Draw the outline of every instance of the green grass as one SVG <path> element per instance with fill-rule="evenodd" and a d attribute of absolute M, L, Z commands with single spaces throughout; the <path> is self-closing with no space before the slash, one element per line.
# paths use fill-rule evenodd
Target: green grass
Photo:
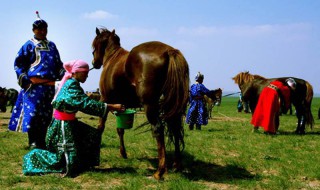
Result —
<path fill-rule="evenodd" d="M 201 131 L 189 131 L 185 125 L 185 139 L 186 145 L 183 155 L 183 172 L 174 173 L 171 168 L 173 151 L 172 147 L 167 147 L 168 171 L 163 181 L 156 181 L 151 177 L 157 167 L 157 159 L 156 142 L 153 138 L 150 131 L 144 132 L 148 127 L 137 130 L 131 129 L 125 131 L 125 141 L 128 155 L 128 159 L 121 159 L 119 151 L 119 140 L 115 127 L 115 116 L 109 116 L 103 138 L 101 153 L 101 165 L 93 170 L 85 172 L 74 178 L 61 178 L 56 175 L 34 176 L 23 176 L 21 169 L 23 155 L 27 153 L 27 134 L 7 132 L 9 113 L 0 113 L 0 189 L 141 189 L 255 189 L 320 189 L 320 148 L 320 121 L 317 117 L 317 113 L 320 106 L 320 98 L 313 98 L 312 110 L 315 120 L 315 125 L 313 131 L 308 127 L 305 135 L 295 135 L 296 117 L 292 115 L 284 115 L 280 117 L 279 135 L 273 136 L 260 133 L 252 133 L 252 127 L 250 123 L 251 114 L 239 113 L 236 110 L 237 97 L 227 97 L 222 100 L 221 106 L 214 108 L 213 117 L 207 126 L 203 126 Z M 79 113 L 78 116 L 81 120 L 94 126 L 98 125 L 98 118 Z M 134 127 L 145 122 L 145 116 L 139 113 L 135 115 Z"/>

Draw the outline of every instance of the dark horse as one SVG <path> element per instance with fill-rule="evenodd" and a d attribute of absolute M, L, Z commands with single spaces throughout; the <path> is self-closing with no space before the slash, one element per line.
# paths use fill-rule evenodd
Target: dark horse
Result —
<path fill-rule="evenodd" d="M 310 83 L 302 79 L 297 78 L 293 77 L 269 78 L 269 79 L 263 77 L 259 75 L 252 75 L 248 72 L 241 72 L 232 78 L 239 87 L 243 95 L 244 101 L 248 101 L 250 108 L 253 113 L 257 104 L 260 94 L 263 88 L 267 86 L 270 82 L 276 80 L 280 81 L 284 83 L 289 78 L 293 78 L 296 82 L 296 89 L 293 91 L 291 91 L 291 97 L 290 95 L 291 102 L 295 107 L 296 111 L 296 115 L 298 119 L 297 127 L 295 132 L 298 134 L 305 134 L 305 125 L 307 124 L 312 128 L 314 124 L 314 119 L 311 110 L 311 106 L 313 95 L 313 88 Z"/>
<path fill-rule="evenodd" d="M 103 65 L 100 81 L 101 101 L 109 103 L 123 103 L 126 107 L 135 108 L 143 105 L 148 122 L 151 124 L 153 135 L 156 139 L 158 152 L 158 168 L 154 175 L 155 179 L 161 179 L 167 170 L 166 163 L 166 155 L 164 133 L 164 129 L 166 125 L 173 141 L 175 149 L 175 157 L 173 165 L 175 169 L 180 169 L 181 165 L 181 152 L 184 147 L 183 124 L 182 116 L 185 112 L 188 99 L 189 81 L 189 69 L 188 64 L 181 52 L 173 47 L 157 41 L 143 43 L 135 47 L 130 51 L 123 49 L 120 44 L 120 38 L 115 34 L 115 30 L 111 31 L 96 28 L 96 36 L 92 44 L 94 57 L 93 62 L 94 68 L 99 68 Z M 124 129 L 116 129 L 120 138 L 120 153 L 125 158 L 127 158 L 123 139 Z M 104 131 L 106 118 L 100 118 L 98 130 Z"/>
<path fill-rule="evenodd" d="M 209 94 L 204 96 L 204 100 L 205 100 L 208 113 L 208 118 L 212 118 L 212 112 L 213 108 L 216 104 L 218 107 L 221 103 L 222 97 L 222 90 L 221 88 L 217 88 L 219 89 L 211 90 Z"/>
<path fill-rule="evenodd" d="M 2 112 L 6 112 L 6 108 L 8 105 L 11 106 L 11 113 L 12 111 L 18 96 L 18 91 L 12 88 L 7 89 L 5 88 L 0 87 L 0 109 Z"/>

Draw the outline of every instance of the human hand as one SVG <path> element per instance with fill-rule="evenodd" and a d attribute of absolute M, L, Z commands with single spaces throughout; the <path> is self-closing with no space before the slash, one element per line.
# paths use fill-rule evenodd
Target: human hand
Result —
<path fill-rule="evenodd" d="M 124 109 L 126 109 L 124 105 L 120 104 L 108 104 L 108 106 L 107 106 L 109 111 L 115 111 L 122 112 L 126 110 Z"/>

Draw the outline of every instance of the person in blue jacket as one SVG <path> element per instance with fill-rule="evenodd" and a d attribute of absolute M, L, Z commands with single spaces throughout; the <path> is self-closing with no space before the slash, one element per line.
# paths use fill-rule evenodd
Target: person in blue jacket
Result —
<path fill-rule="evenodd" d="M 52 118 L 52 107 L 51 102 L 54 96 L 55 90 L 55 82 L 61 79 L 64 75 L 65 71 L 57 48 L 55 44 L 47 39 L 48 25 L 46 21 L 41 19 L 38 12 L 36 12 L 37 17 L 32 26 L 32 30 L 34 34 L 33 38 L 29 40 L 22 46 L 17 55 L 14 62 L 14 69 L 16 73 L 19 84 L 21 88 L 9 122 L 9 130 L 15 131 L 26 132 L 28 133 L 29 145 L 30 148 L 45 148 L 45 138 L 46 132 Z"/>
<path fill-rule="evenodd" d="M 210 90 L 208 89 L 202 84 L 204 79 L 204 75 L 199 72 L 198 73 L 195 78 L 196 83 L 191 85 L 190 90 L 190 97 L 189 102 L 190 100 L 190 106 L 187 113 L 186 119 L 186 123 L 189 124 L 189 129 L 192 130 L 194 129 L 194 125 L 196 125 L 196 130 L 201 130 L 201 125 L 207 125 L 208 123 L 208 114 L 206 106 L 205 107 L 204 96 L 205 94 L 209 93 Z"/>

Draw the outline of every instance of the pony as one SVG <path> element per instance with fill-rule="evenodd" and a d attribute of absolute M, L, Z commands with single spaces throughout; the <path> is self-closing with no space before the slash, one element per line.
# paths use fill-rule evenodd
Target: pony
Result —
<path fill-rule="evenodd" d="M 119 103 L 123 104 L 128 108 L 135 108 L 143 106 L 148 123 L 151 124 L 151 131 L 157 142 L 158 162 L 158 166 L 157 171 L 153 174 L 154 178 L 159 180 L 163 178 L 163 174 L 167 172 L 167 166 L 164 132 L 166 128 L 169 133 L 169 138 L 174 145 L 174 155 L 173 168 L 177 170 L 181 170 L 181 164 L 182 156 L 181 152 L 184 148 L 183 116 L 186 110 L 186 105 L 188 101 L 189 82 L 189 67 L 187 62 L 182 53 L 177 49 L 158 41 L 152 41 L 143 43 L 135 46 L 130 52 L 121 47 L 119 36 L 115 32 L 115 30 L 110 31 L 105 28 L 96 29 L 96 35 L 92 43 L 93 53 L 93 67 L 99 70 L 103 64 L 99 85 L 101 96 L 100 101 L 110 103 Z M 123 139 L 124 129 L 116 128 L 120 139 L 120 152 L 123 158 L 127 158 Z M 104 132 L 106 117 L 99 119 L 98 131 Z"/>
<path fill-rule="evenodd" d="M 249 105 L 251 110 L 253 114 L 259 98 L 259 96 L 263 88 L 267 86 L 271 82 L 275 80 L 282 81 L 280 82 L 286 83 L 287 78 L 293 78 L 296 82 L 296 88 L 293 92 L 292 90 L 291 93 L 290 99 L 296 110 L 296 115 L 298 120 L 297 125 L 295 132 L 297 134 L 305 134 L 305 126 L 308 125 L 312 128 L 314 124 L 314 119 L 311 110 L 311 106 L 313 95 L 313 87 L 309 82 L 299 78 L 291 77 L 269 78 L 265 78 L 259 75 L 253 75 L 248 72 L 241 72 L 233 77 L 234 82 L 238 85 L 242 93 L 244 101 L 249 101 Z"/>
<path fill-rule="evenodd" d="M 222 98 L 222 89 L 220 88 L 214 90 L 213 91 L 212 89 L 209 96 L 208 95 L 204 95 L 204 100 L 205 100 L 208 113 L 208 118 L 211 119 L 212 117 L 212 112 L 213 108 L 215 105 L 220 106 Z M 210 95 L 212 97 L 209 97 Z"/>
<path fill-rule="evenodd" d="M 86 95 L 90 98 L 94 100 L 99 101 L 101 96 L 99 92 L 86 92 Z"/>
<path fill-rule="evenodd" d="M 11 106 L 11 111 L 9 112 L 12 112 L 14 106 L 18 96 L 18 91 L 12 88 L 7 89 L 5 88 L 0 87 L 0 109 L 2 112 L 6 112 L 6 108 L 7 106 Z"/>

